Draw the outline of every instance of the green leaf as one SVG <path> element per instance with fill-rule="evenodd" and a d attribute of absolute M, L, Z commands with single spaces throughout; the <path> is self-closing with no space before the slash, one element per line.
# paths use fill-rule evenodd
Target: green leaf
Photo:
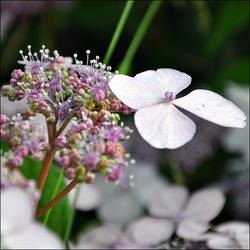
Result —
<path fill-rule="evenodd" d="M 225 87 L 225 83 L 226 84 L 230 81 L 231 81 L 242 84 L 249 84 L 249 59 L 247 58 L 239 61 L 237 61 L 229 65 L 227 65 L 220 70 L 218 72 L 212 80 L 211 78 L 211 86 L 214 91 L 222 92 Z"/>
<path fill-rule="evenodd" d="M 56 233 L 63 239 L 65 231 L 65 227 L 69 218 L 70 212 L 70 207 L 68 197 L 66 196 L 59 202 L 53 207 L 47 226 Z M 59 178 L 59 172 L 55 164 L 53 163 L 50 170 L 42 195 L 38 208 L 40 208 L 47 204 L 50 200 L 58 178 Z M 20 169 L 24 176 L 29 179 L 37 179 L 39 174 L 42 163 L 37 162 L 31 159 L 25 159 L 23 165 Z M 59 192 L 67 186 L 63 180 L 60 185 Z M 39 221 L 43 222 L 45 214 L 39 218 Z"/>
<path fill-rule="evenodd" d="M 211 26 L 212 33 L 208 39 L 205 48 L 205 53 L 211 56 L 215 56 L 217 52 L 223 43 L 228 37 L 240 32 L 245 28 L 246 28 L 249 22 L 249 1 L 225 1 L 221 8 L 220 12 L 212 27 Z"/>

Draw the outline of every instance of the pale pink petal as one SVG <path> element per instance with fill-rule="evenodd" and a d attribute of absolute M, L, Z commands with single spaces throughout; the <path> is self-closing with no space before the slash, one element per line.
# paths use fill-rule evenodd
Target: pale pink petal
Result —
<path fill-rule="evenodd" d="M 216 189 L 204 189 L 202 190 L 197 192 L 193 194 L 184 212 L 183 211 L 183 216 L 188 219 L 203 222 L 208 222 L 214 219 L 221 211 L 225 203 L 225 198 L 223 194 L 220 190 Z"/>
<path fill-rule="evenodd" d="M 139 81 L 134 78 L 124 75 L 115 75 L 109 83 L 110 88 L 115 95 L 124 103 L 131 108 L 135 109 L 139 109 L 145 107 L 157 104 L 164 101 L 164 92 L 162 95 L 162 90 L 160 89 L 160 85 L 155 82 L 148 82 L 147 84 L 141 81 Z"/>
<path fill-rule="evenodd" d="M 95 227 L 87 232 L 82 233 L 78 238 L 78 241 L 76 245 L 75 244 L 76 249 L 81 249 L 91 245 L 96 246 L 99 248 L 109 247 L 117 241 L 121 234 L 121 229 L 120 225 L 116 224 L 108 223 L 103 225 Z"/>
<path fill-rule="evenodd" d="M 231 222 L 226 222 L 221 224 L 216 227 L 216 231 L 221 233 L 225 233 L 230 235 L 234 235 L 249 234 L 249 223 L 240 221 L 229 221 Z"/>
<path fill-rule="evenodd" d="M 150 200 L 148 204 L 149 213 L 154 216 L 175 218 L 174 217 L 178 214 L 180 214 L 183 210 L 187 202 L 188 196 L 188 191 L 185 187 L 181 186 L 169 185 L 170 186 L 166 186 L 153 197 Z"/>
<path fill-rule="evenodd" d="M 196 222 L 191 220 L 185 219 L 178 225 L 178 226 L 176 234 L 180 237 L 186 239 L 195 241 L 199 241 L 202 239 L 202 235 L 209 229 L 209 225 L 207 223 L 201 222 Z"/>
<path fill-rule="evenodd" d="M 97 210 L 98 216 L 100 218 L 104 221 L 106 222 L 121 223 L 121 224 L 129 222 L 137 217 L 143 212 L 141 207 L 129 193 L 123 193 L 125 194 L 121 194 L 111 197 L 104 202 Z"/>
<path fill-rule="evenodd" d="M 4 243 L 8 248 L 17 249 L 65 249 L 62 242 L 60 241 L 58 236 L 47 228 L 41 224 L 37 223 L 32 223 L 25 227 L 24 227 L 19 231 L 15 233 L 11 234 L 4 238 Z"/>
<path fill-rule="evenodd" d="M 238 246 L 235 241 L 223 235 L 219 235 L 219 234 L 212 237 L 206 242 L 207 246 L 212 249 L 239 249 Z"/>
<path fill-rule="evenodd" d="M 130 235 L 125 234 L 113 245 L 114 249 L 149 249 L 150 247 L 150 245 L 147 245 L 143 243 L 140 244 L 133 241 L 129 236 Z"/>
<path fill-rule="evenodd" d="M 172 105 L 173 104 L 164 103 L 153 106 L 141 109 L 136 112 L 134 117 L 136 126 L 141 136 L 152 146 L 156 148 L 165 148 L 174 149 L 180 147 L 192 139 L 196 129 L 194 122 L 181 112 Z"/>
<path fill-rule="evenodd" d="M 191 77 L 188 75 L 180 71 L 168 68 L 161 68 L 163 69 L 159 69 L 156 71 L 150 70 L 137 74 L 134 78 L 146 84 L 149 84 L 160 91 L 161 95 L 165 96 L 164 95 L 166 91 L 172 92 L 176 95 L 181 91 L 187 87 L 188 87 L 191 82 Z"/>
<path fill-rule="evenodd" d="M 199 89 L 193 91 L 189 94 L 181 98 L 174 100 L 173 103 L 178 106 L 182 108 L 187 110 L 204 119 L 222 126 L 229 127 L 237 127 L 241 128 L 246 126 L 246 117 L 244 113 L 234 104 L 220 95 L 208 90 L 203 90 Z"/>
<path fill-rule="evenodd" d="M 137 220 L 132 223 L 128 228 L 128 234 L 130 237 L 135 243 L 149 245 L 153 245 L 161 243 L 161 242 L 169 239 L 173 233 L 174 229 L 174 225 L 170 220 L 162 219 L 157 219 L 150 217 L 144 217 L 142 218 Z"/>
<path fill-rule="evenodd" d="M 31 223 L 33 218 L 33 207 L 31 197 L 28 193 L 23 190 L 19 188 L 13 187 L 12 187 L 5 190 L 1 191 L 1 232 L 3 235 L 13 233 L 23 227 Z"/>

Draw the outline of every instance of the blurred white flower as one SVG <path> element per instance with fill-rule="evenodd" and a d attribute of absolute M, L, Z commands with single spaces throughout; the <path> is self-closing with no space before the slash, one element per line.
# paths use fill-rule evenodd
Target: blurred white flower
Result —
<path fill-rule="evenodd" d="M 85 211 L 97 208 L 97 211 L 99 218 L 106 222 L 121 223 L 128 223 L 140 215 L 143 211 L 143 207 L 148 201 L 150 199 L 165 186 L 165 181 L 158 175 L 156 166 L 145 163 L 136 163 L 133 170 L 135 187 L 128 190 L 110 183 L 105 183 L 105 182 L 102 176 L 98 176 L 94 184 L 88 185 L 86 184 L 82 185 L 76 207 L 80 210 Z M 72 202 L 75 190 L 69 193 L 69 197 Z"/>
<path fill-rule="evenodd" d="M 227 148 L 232 151 L 236 151 L 241 152 L 243 153 L 243 157 L 248 166 L 249 164 L 249 86 L 243 86 L 238 84 L 232 83 L 230 84 L 229 84 L 226 90 L 227 94 L 228 97 L 234 102 L 236 102 L 246 115 L 247 117 L 246 123 L 246 127 L 242 129 L 228 129 L 228 132 L 225 137 L 224 143 Z"/>
<path fill-rule="evenodd" d="M 103 225 L 95 227 L 86 232 L 83 233 L 78 236 L 78 240 L 76 245 L 75 245 L 71 243 L 70 245 L 70 249 L 110 249 L 113 245 L 119 238 L 121 235 L 121 229 L 120 225 L 109 223 Z"/>
<path fill-rule="evenodd" d="M 1 96 L 1 114 L 4 114 L 8 116 L 12 116 L 20 112 L 29 108 L 26 98 L 21 99 L 23 100 L 15 101 L 9 101 L 8 97 Z"/>
<path fill-rule="evenodd" d="M 34 208 L 32 202 L 32 198 L 30 194 L 24 190 L 20 188 L 15 187 L 11 187 L 1 191 L 1 248 L 8 249 L 64 249 L 63 245 L 57 236 L 47 228 L 34 220 Z"/>
<path fill-rule="evenodd" d="M 150 215 L 158 218 L 154 222 L 155 231 L 157 231 L 159 236 L 161 231 L 166 237 L 170 237 L 176 229 L 176 233 L 179 237 L 190 240 L 200 240 L 201 235 L 205 233 L 209 228 L 209 222 L 215 218 L 220 212 L 224 205 L 225 201 L 223 193 L 217 189 L 203 189 L 193 194 L 190 198 L 187 189 L 181 186 L 169 185 L 164 188 L 152 199 L 148 202 L 148 208 Z M 145 217 L 142 221 L 142 218 L 139 223 L 133 225 L 133 231 L 136 232 L 137 238 L 142 237 L 146 234 L 145 230 L 150 230 L 151 224 L 149 217 Z M 155 240 L 154 244 L 161 243 L 162 238 L 159 237 L 159 242 Z M 169 226 L 163 227 L 164 223 Z M 168 230 L 167 233 L 163 230 Z"/>
<path fill-rule="evenodd" d="M 208 233 L 204 235 L 204 239 L 208 240 L 207 241 L 207 246 L 212 249 L 249 249 L 249 224 L 245 222 L 237 221 L 233 221 L 229 222 L 223 223 L 217 226 L 214 233 Z"/>

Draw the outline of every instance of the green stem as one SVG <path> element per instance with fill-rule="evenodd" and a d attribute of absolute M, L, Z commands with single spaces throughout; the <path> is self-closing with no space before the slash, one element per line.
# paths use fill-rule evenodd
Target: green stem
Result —
<path fill-rule="evenodd" d="M 169 166 L 171 170 L 171 174 L 173 179 L 175 183 L 182 185 L 184 185 L 186 183 L 185 176 L 179 166 L 179 165 L 174 162 L 170 156 L 168 157 L 169 159 Z"/>
<path fill-rule="evenodd" d="M 63 178 L 63 171 L 64 173 L 63 167 L 60 172 L 59 177 L 58 176 L 57 182 L 52 195 L 51 200 L 55 197 L 59 189 L 61 182 Z M 53 207 L 49 209 L 45 215 L 44 221 L 43 224 L 46 225 L 48 221 L 50 214 L 53 208 Z"/>
<path fill-rule="evenodd" d="M 162 1 L 152 1 L 150 5 L 147 10 L 147 11 L 142 20 L 139 26 L 131 43 L 120 66 L 119 71 L 119 72 L 124 74 L 127 73 L 129 66 L 144 36 L 146 31 L 150 24 L 155 14 L 160 6 L 161 2 Z"/>
<path fill-rule="evenodd" d="M 123 10 L 123 12 L 120 18 L 119 23 L 118 23 L 115 31 L 111 40 L 111 42 L 104 58 L 103 62 L 104 64 L 108 64 L 110 59 L 112 55 L 116 45 L 119 39 L 120 35 L 122 31 L 126 21 L 131 9 L 134 2 L 133 0 L 128 0 Z"/>
<path fill-rule="evenodd" d="M 64 237 L 64 242 L 67 246 L 68 248 L 68 239 L 69 239 L 72 227 L 75 214 L 76 207 L 76 203 L 79 195 L 79 192 L 81 187 L 82 186 L 78 185 L 74 198 L 72 206 L 72 210 L 67 223 L 66 228 L 66 229 Z"/>

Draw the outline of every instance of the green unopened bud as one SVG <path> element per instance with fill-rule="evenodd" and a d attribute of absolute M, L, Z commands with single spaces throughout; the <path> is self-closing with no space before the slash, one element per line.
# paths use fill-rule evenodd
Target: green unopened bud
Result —
<path fill-rule="evenodd" d="M 67 78 L 69 77 L 67 76 L 69 76 L 67 71 L 64 71 L 64 77 Z"/>
<path fill-rule="evenodd" d="M 48 124 L 54 124 L 56 120 L 57 119 L 53 116 L 51 116 L 46 119 L 46 120 Z"/>
<path fill-rule="evenodd" d="M 68 89 L 66 89 L 65 93 L 66 97 L 72 96 L 71 95 L 71 91 Z"/>
<path fill-rule="evenodd" d="M 30 109 L 34 112 L 37 112 L 38 108 L 38 103 L 31 103 L 33 104 L 29 104 Z"/>
<path fill-rule="evenodd" d="M 85 175 L 87 171 L 85 166 L 83 165 L 81 165 L 77 167 L 76 170 L 76 174 L 79 175 Z"/>
<path fill-rule="evenodd" d="M 82 184 L 84 182 L 85 178 L 85 176 L 81 175 L 77 175 L 76 179 L 77 177 L 77 182 Z"/>
<path fill-rule="evenodd" d="M 88 101 L 86 104 L 86 108 L 90 110 L 91 110 L 95 107 L 95 103 L 92 101 Z"/>
<path fill-rule="evenodd" d="M 115 116 L 116 120 L 119 121 L 120 119 L 120 115 L 116 113 Z"/>

